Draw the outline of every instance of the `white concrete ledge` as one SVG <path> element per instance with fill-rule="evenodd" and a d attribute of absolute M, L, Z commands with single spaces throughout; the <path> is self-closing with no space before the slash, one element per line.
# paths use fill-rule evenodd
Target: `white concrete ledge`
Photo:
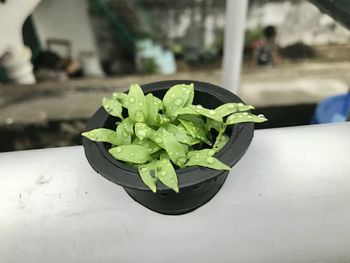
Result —
<path fill-rule="evenodd" d="M 190 214 L 179 216 L 163 216 L 147 210 L 129 198 L 124 190 L 94 173 L 85 159 L 82 147 L 73 147 L 6 153 L 0 154 L 0 262 L 31 262 L 36 263 L 75 262 L 263 262 L 350 262 L 350 224 L 350 123 L 338 124 L 264 130 L 257 131 L 250 149 L 237 166 L 233 168 L 222 190 L 207 204 Z"/>

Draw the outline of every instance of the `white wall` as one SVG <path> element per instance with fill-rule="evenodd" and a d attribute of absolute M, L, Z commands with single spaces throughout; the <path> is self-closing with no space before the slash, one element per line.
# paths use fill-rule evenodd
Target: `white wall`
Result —
<path fill-rule="evenodd" d="M 84 0 L 43 0 L 34 11 L 33 17 L 38 34 L 43 46 L 46 46 L 46 40 L 49 38 L 62 39 L 71 41 L 72 47 L 72 55 L 76 59 L 81 51 L 91 51 L 97 54 L 95 42 L 92 30 L 91 31 L 90 21 L 87 13 L 88 9 L 87 2 Z"/>
<path fill-rule="evenodd" d="M 350 32 L 327 15 L 320 12 L 319 9 L 306 0 L 296 3 L 286 0 L 282 2 L 268 3 L 261 5 L 258 3 L 252 6 L 248 15 L 247 28 L 253 29 L 258 26 L 275 25 L 278 29 L 278 41 L 280 46 L 286 46 L 298 42 L 302 42 L 309 45 L 322 45 L 332 43 L 340 43 L 338 44 L 348 43 L 350 38 Z"/>

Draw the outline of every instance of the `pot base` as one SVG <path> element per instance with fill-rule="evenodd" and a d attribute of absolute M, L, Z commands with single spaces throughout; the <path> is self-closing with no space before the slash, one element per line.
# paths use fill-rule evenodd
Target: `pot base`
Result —
<path fill-rule="evenodd" d="M 124 187 L 125 191 L 137 202 L 150 210 L 167 215 L 179 215 L 191 212 L 192 211 L 203 205 L 213 198 L 223 185 L 229 172 L 227 170 L 216 177 L 199 184 L 184 188 L 181 188 L 179 193 L 176 193 L 172 190 L 156 193 Z"/>

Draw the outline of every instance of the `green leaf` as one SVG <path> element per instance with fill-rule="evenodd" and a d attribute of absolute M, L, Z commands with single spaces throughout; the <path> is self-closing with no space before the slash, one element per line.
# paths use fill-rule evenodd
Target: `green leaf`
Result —
<path fill-rule="evenodd" d="M 158 160 L 160 156 L 160 154 L 161 154 L 163 149 L 159 148 L 161 149 L 155 152 L 150 154 L 152 160 Z"/>
<path fill-rule="evenodd" d="M 111 98 L 103 98 L 103 106 L 106 111 L 111 115 L 117 117 L 118 117 L 121 119 L 123 119 L 122 112 L 122 107 L 118 100 Z"/>
<path fill-rule="evenodd" d="M 197 153 L 192 156 L 188 161 L 186 164 L 186 166 L 193 166 L 197 165 L 198 166 L 202 166 L 218 170 L 230 170 L 230 167 L 220 161 L 214 157 L 213 157 L 208 153 L 210 152 L 202 151 L 204 152 Z"/>
<path fill-rule="evenodd" d="M 199 150 L 189 151 L 187 154 L 187 158 L 189 159 L 197 155 L 204 155 L 209 156 L 209 157 L 214 155 L 216 152 L 215 150 L 211 149 L 201 149 L 203 150 Z"/>
<path fill-rule="evenodd" d="M 182 143 L 190 145 L 190 139 L 188 135 L 181 129 L 177 126 L 169 123 L 170 124 L 165 125 L 165 129 L 169 132 L 174 135 L 177 140 Z"/>
<path fill-rule="evenodd" d="M 240 123 L 251 122 L 259 123 L 267 121 L 267 120 L 265 117 L 261 116 L 256 116 L 256 115 L 245 112 L 241 113 L 234 113 L 227 117 L 226 121 L 226 125 L 236 124 Z"/>
<path fill-rule="evenodd" d="M 163 104 L 165 108 L 167 114 L 172 118 L 174 118 L 174 113 L 179 109 L 192 103 L 193 97 L 192 92 L 193 94 L 193 84 L 185 85 L 187 84 L 179 84 L 170 88 L 165 95 L 163 99 Z"/>
<path fill-rule="evenodd" d="M 150 127 L 143 123 L 136 123 L 135 126 L 135 133 L 137 137 L 141 140 L 142 140 L 147 137 L 149 137 L 153 130 Z"/>
<path fill-rule="evenodd" d="M 165 150 L 162 150 L 159 157 L 159 160 L 170 160 L 170 158 L 168 154 Z"/>
<path fill-rule="evenodd" d="M 126 108 L 127 106 L 127 96 L 129 96 L 125 93 L 119 92 L 114 92 L 112 96 L 114 100 L 115 98 L 122 106 Z"/>
<path fill-rule="evenodd" d="M 170 119 L 165 115 L 161 114 L 158 114 L 156 120 L 156 126 L 159 126 L 157 127 L 165 125 L 168 123 L 170 123 Z"/>
<path fill-rule="evenodd" d="M 155 142 L 157 144 L 162 148 L 164 148 L 163 137 L 162 128 L 161 128 L 156 131 L 152 130 L 153 131 L 149 134 L 148 138 Z"/>
<path fill-rule="evenodd" d="M 129 117 L 135 122 L 145 122 L 147 118 L 147 109 L 146 100 L 142 90 L 140 86 L 136 84 L 132 84 L 129 91 L 127 100 L 128 110 Z"/>
<path fill-rule="evenodd" d="M 215 111 L 217 110 L 207 109 L 205 108 L 200 105 L 195 105 L 197 106 L 192 105 L 188 106 L 193 110 L 197 112 L 202 115 L 220 122 L 223 122 L 222 116 Z"/>
<path fill-rule="evenodd" d="M 146 99 L 147 111 L 147 123 L 150 125 L 157 125 L 158 111 L 159 110 L 158 99 L 161 103 L 161 100 L 160 100 L 152 95 L 153 94 L 149 94 L 144 98 Z"/>
<path fill-rule="evenodd" d="M 200 113 L 196 111 L 191 108 L 191 105 L 188 106 L 183 108 L 181 108 L 177 109 L 174 113 L 175 116 L 182 115 L 201 115 Z"/>
<path fill-rule="evenodd" d="M 148 138 L 154 142 L 162 148 L 164 148 L 163 139 L 163 134 L 162 132 L 163 128 L 160 128 L 156 131 L 146 125 L 147 124 L 141 123 L 137 123 L 135 126 L 135 132 L 137 137 L 142 140 L 145 138 Z"/>
<path fill-rule="evenodd" d="M 109 152 L 115 159 L 127 162 L 138 164 L 142 164 L 148 162 L 151 158 L 148 149 L 142 146 L 138 145 L 119 145 L 121 146 L 114 147 L 109 150 Z"/>
<path fill-rule="evenodd" d="M 157 180 L 157 176 L 156 161 L 149 163 L 138 167 L 138 171 L 141 179 L 150 190 L 154 193 L 156 193 L 157 190 L 156 185 Z"/>
<path fill-rule="evenodd" d="M 189 145 L 181 143 L 182 146 L 186 154 L 188 151 L 189 151 L 190 147 Z"/>
<path fill-rule="evenodd" d="M 163 103 L 162 100 L 157 97 L 153 96 L 153 98 L 154 102 L 158 109 L 158 111 L 160 111 L 164 109 Z"/>
<path fill-rule="evenodd" d="M 211 143 L 208 139 L 206 135 L 205 123 L 202 119 L 196 116 L 189 115 L 185 115 L 180 117 L 179 120 L 180 122 L 189 133 L 192 137 L 199 139 L 209 145 L 211 145 Z"/>
<path fill-rule="evenodd" d="M 229 138 L 226 134 L 222 133 L 224 134 L 221 134 L 221 136 L 217 136 L 216 140 L 214 144 L 213 149 L 217 150 L 215 151 L 217 152 L 221 150 L 226 144 L 229 139 Z"/>
<path fill-rule="evenodd" d="M 161 147 L 151 140 L 147 138 L 140 140 L 140 139 L 136 137 L 133 141 L 132 144 L 144 146 L 142 147 L 146 147 L 150 154 L 152 154 L 160 150 L 161 148 Z"/>
<path fill-rule="evenodd" d="M 130 144 L 132 140 L 133 130 L 133 123 L 132 121 L 129 117 L 125 119 L 120 123 L 119 123 L 116 130 L 117 138 L 117 145 L 126 145 Z"/>
<path fill-rule="evenodd" d="M 192 82 L 190 85 L 189 83 L 186 87 L 186 90 L 182 89 L 184 90 L 186 94 L 189 94 L 188 98 L 184 106 L 188 106 L 192 104 L 193 103 L 194 95 L 194 85 Z"/>
<path fill-rule="evenodd" d="M 188 145 L 192 146 L 201 142 L 201 140 L 197 138 L 192 137 L 191 135 L 181 123 L 178 125 L 177 126 L 179 130 L 187 135 L 189 139 L 189 141 Z"/>
<path fill-rule="evenodd" d="M 192 146 L 202 142 L 200 139 L 195 138 L 191 136 L 190 135 L 190 140 L 189 145 L 191 145 Z"/>
<path fill-rule="evenodd" d="M 170 188 L 176 192 L 177 193 L 179 192 L 178 181 L 177 175 L 174 168 L 169 160 L 164 159 L 156 162 L 157 172 L 157 176 L 160 181 L 166 186 Z"/>
<path fill-rule="evenodd" d="M 255 108 L 251 105 L 246 105 L 242 103 L 226 103 L 216 108 L 215 110 L 219 116 L 223 117 L 231 114 L 237 112 L 241 112 L 250 110 Z"/>
<path fill-rule="evenodd" d="M 208 131 L 211 131 L 209 130 L 214 129 L 219 132 L 222 127 L 222 125 L 223 123 L 213 119 L 209 118 L 206 119 L 206 124 L 205 124 L 207 132 Z"/>
<path fill-rule="evenodd" d="M 163 130 L 163 139 L 164 147 L 173 163 L 177 164 L 180 167 L 184 167 L 184 165 L 186 161 L 186 154 L 184 149 L 181 143 L 179 143 L 173 135 L 165 130 Z"/>
<path fill-rule="evenodd" d="M 102 142 L 106 142 L 110 143 L 114 145 L 118 145 L 117 137 L 117 133 L 114 131 L 109 129 L 103 128 L 98 128 L 90 131 L 84 132 L 81 135 L 93 141 Z"/>

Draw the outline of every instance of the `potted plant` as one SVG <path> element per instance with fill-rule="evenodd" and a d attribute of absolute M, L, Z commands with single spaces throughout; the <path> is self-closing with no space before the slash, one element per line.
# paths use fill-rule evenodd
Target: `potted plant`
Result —
<path fill-rule="evenodd" d="M 136 84 L 131 85 L 128 93 L 114 93 L 112 98 L 103 98 L 103 105 L 93 116 L 87 124 L 87 131 L 83 133 L 83 144 L 86 157 L 93 169 L 109 180 L 123 187 L 133 199 L 148 208 L 157 212 L 165 214 L 182 214 L 192 211 L 210 200 L 219 190 L 223 184 L 231 167 L 237 163 L 247 150 L 253 137 L 254 122 L 262 122 L 267 120 L 263 116 L 250 113 L 253 106 L 244 104 L 241 99 L 227 90 L 211 84 L 195 81 L 161 81 L 140 86 Z"/>

